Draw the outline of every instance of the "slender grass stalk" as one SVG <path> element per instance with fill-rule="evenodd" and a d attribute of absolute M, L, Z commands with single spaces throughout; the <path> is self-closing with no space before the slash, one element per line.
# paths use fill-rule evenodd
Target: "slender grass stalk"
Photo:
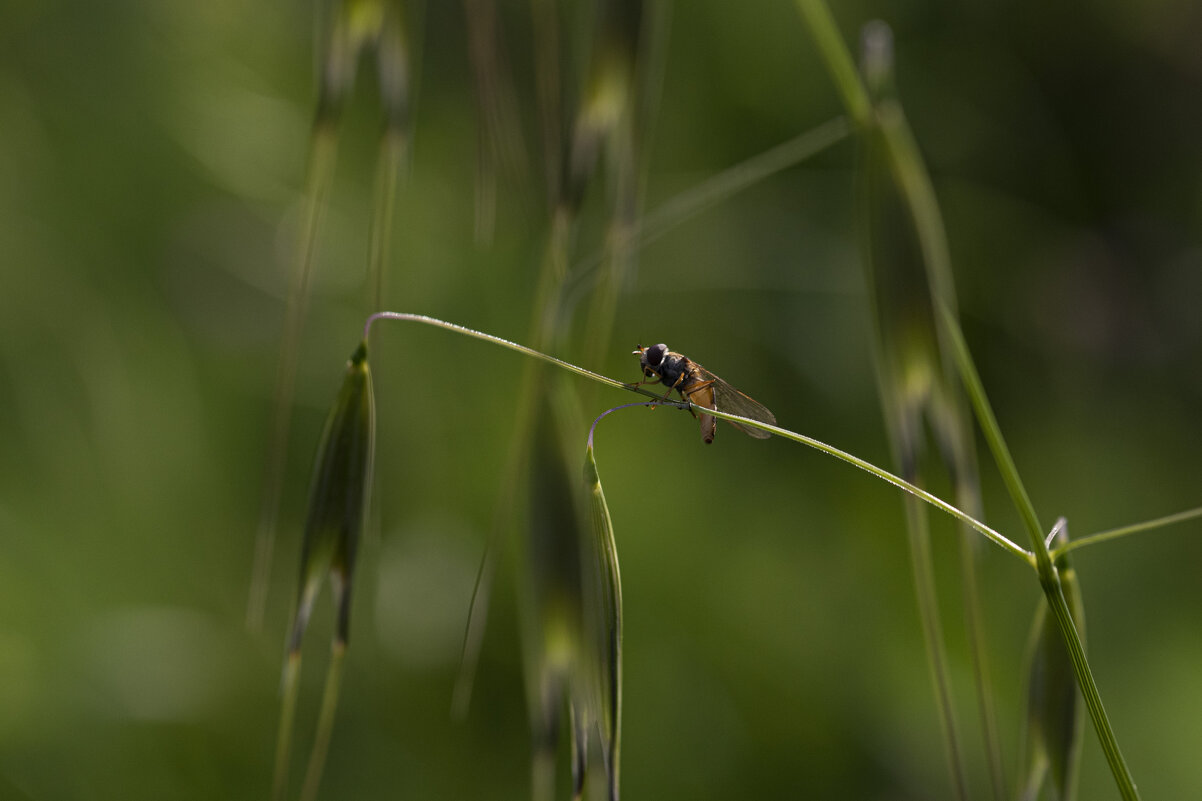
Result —
<path fill-rule="evenodd" d="M 942 308 L 944 325 L 953 345 L 960 373 L 982 429 L 1009 492 L 1027 528 L 1041 585 L 1068 649 L 1076 677 L 1102 748 L 1118 788 L 1125 801 L 1133 801 L 1139 797 L 1134 781 L 1122 755 L 1084 652 L 1084 647 L 1075 625 L 1059 578 L 1052 561 L 1033 506 L 1018 473 L 1012 457 L 1002 435 L 956 320 L 946 309 Z"/>
<path fill-rule="evenodd" d="M 941 366 L 931 294 L 914 225 L 888 160 L 881 130 L 874 128 L 861 131 L 856 181 L 861 215 L 861 249 L 874 330 L 873 355 L 882 409 L 895 466 L 906 479 L 922 485 L 926 438 L 924 419 L 936 433 L 953 410 L 938 405 Z M 968 784 L 939 606 L 927 509 L 912 498 L 905 498 L 906 522 L 914 587 L 932 689 L 943 737 L 951 782 L 957 798 L 967 801 Z M 891 44 L 886 33 L 876 28 L 864 32 L 864 74 L 874 77 L 873 98 L 878 104 L 887 101 L 892 83 Z M 960 466 L 944 463 L 953 476 Z M 951 449 L 942 449 L 946 460 L 951 457 Z"/>
<path fill-rule="evenodd" d="M 332 646 L 319 718 L 301 795 L 301 801 L 312 801 L 316 798 L 328 751 L 338 701 L 342 667 L 346 650 L 346 642 L 337 638 Z"/>
<path fill-rule="evenodd" d="M 297 263 L 290 282 L 285 308 L 285 315 L 272 404 L 270 434 L 265 465 L 259 520 L 255 541 L 254 560 L 247 610 L 247 627 L 257 632 L 262 625 L 268 591 L 286 459 L 299 350 L 300 334 L 308 298 L 313 265 L 316 257 L 317 239 L 336 162 L 337 129 L 327 124 L 314 124 L 310 146 L 305 206 L 296 257 Z"/>
<path fill-rule="evenodd" d="M 1076 540 L 1069 541 L 1051 551 L 1050 557 L 1054 560 L 1082 547 L 1106 542 L 1136 534 L 1149 532 L 1178 523 L 1184 522 L 1202 517 L 1202 506 L 1143 522 L 1092 534 Z"/>
<path fill-rule="evenodd" d="M 278 730 L 273 779 L 272 801 L 281 801 L 286 795 L 292 738 L 297 700 L 299 693 L 299 677 L 301 662 L 301 652 L 293 651 L 287 656 L 281 682 L 282 692 L 282 707 Z"/>
<path fill-rule="evenodd" d="M 850 129 L 845 117 L 838 117 L 726 169 L 669 199 L 640 218 L 628 233 L 631 248 L 640 249 L 652 243 L 686 220 L 777 173 L 794 166 L 828 149 L 848 136 Z M 589 286 L 589 279 L 595 279 L 594 273 L 605 257 L 604 251 L 596 251 L 573 265 L 571 294 L 575 296 Z"/>
<path fill-rule="evenodd" d="M 807 25 L 836 88 L 840 92 L 845 106 L 854 123 L 861 128 L 869 126 L 872 106 L 869 95 L 860 79 L 854 60 L 837 28 L 829 9 L 823 0 L 794 0 L 798 10 Z"/>
<path fill-rule="evenodd" d="M 384 306 L 385 280 L 392 240 L 395 202 L 398 185 L 406 172 L 410 138 L 409 129 L 411 98 L 411 80 L 410 49 L 400 1 L 390 0 L 374 35 L 379 101 L 385 117 L 377 159 L 368 266 L 369 303 L 372 310 Z"/>
<path fill-rule="evenodd" d="M 942 465 L 954 484 L 956 504 L 975 517 L 980 517 L 981 504 L 975 451 L 963 393 L 939 333 L 933 305 L 941 301 L 954 308 L 955 304 L 945 242 L 926 244 L 906 198 L 926 171 L 897 168 L 898 157 L 917 158 L 917 152 L 888 146 L 907 123 L 897 96 L 894 75 L 892 34 L 887 24 L 877 21 L 863 28 L 861 61 L 864 80 L 874 104 L 873 126 L 862 130 L 857 182 L 860 187 L 864 260 L 876 334 L 874 351 L 885 419 L 896 463 L 904 477 L 920 484 L 926 440 L 924 419 L 937 443 Z M 963 536 L 959 542 L 962 608 L 994 801 L 1005 800 L 1004 767 L 994 708 L 978 582 L 979 543 L 975 537 Z M 967 788 L 950 689 L 945 640 L 928 636 L 926 642 L 936 695 L 939 701 L 954 782 L 962 798 Z M 933 570 L 914 571 L 925 633 L 940 629 Z M 917 564 L 931 548 L 924 514 L 920 531 L 916 516 L 908 512 L 912 557 Z M 924 238 L 942 237 L 941 225 Z M 948 270 L 948 278 L 939 279 L 939 270 Z"/>
<path fill-rule="evenodd" d="M 477 242 L 488 243 L 492 241 L 495 222 L 498 173 L 519 177 L 524 176 L 528 168 L 521 129 L 514 112 L 518 105 L 504 48 L 495 0 L 463 0 L 478 117 L 477 166 L 474 231 Z"/>
<path fill-rule="evenodd" d="M 963 760 L 962 749 L 951 689 L 949 670 L 936 591 L 929 523 L 926 507 L 913 497 L 907 497 L 905 504 L 913 575 L 924 639 L 936 702 L 937 715 L 943 730 L 949 769 L 957 797 L 964 801 L 970 798 Z"/>
<path fill-rule="evenodd" d="M 402 133 L 386 132 L 381 139 L 376 169 L 374 209 L 370 232 L 370 241 L 368 265 L 369 307 L 377 309 L 385 304 L 385 278 L 391 247 L 396 196 L 408 149 L 408 138 Z"/>
<path fill-rule="evenodd" d="M 564 149 L 563 98 L 563 77 L 561 73 L 561 50 L 559 28 L 560 4 L 551 0 L 531 0 L 531 12 L 534 68 L 541 133 L 541 148 L 544 155 L 544 172 L 546 184 L 546 196 L 552 208 L 558 204 L 562 183 L 562 166 Z"/>
<path fill-rule="evenodd" d="M 1033 564 L 1033 555 L 993 529 L 947 502 L 889 472 L 853 455 L 815 439 L 787 429 L 706 407 L 703 412 L 714 417 L 752 427 L 810 447 L 853 465 L 894 486 L 915 496 L 975 530 L 1008 553 L 1029 564 Z M 372 314 L 365 323 L 364 337 L 368 336 L 372 324 L 378 320 L 392 320 L 414 322 L 433 326 L 495 344 L 555 366 L 610 387 L 637 393 L 656 400 L 657 404 L 685 409 L 693 407 L 690 403 L 665 400 L 660 395 L 629 383 L 624 383 L 508 340 L 424 315 L 386 311 Z"/>
<path fill-rule="evenodd" d="M 994 685 L 988 657 L 988 639 L 984 623 L 984 616 L 980 590 L 979 567 L 981 550 L 978 539 L 965 536 L 960 539 L 960 564 L 966 635 L 972 662 L 976 693 L 992 787 L 996 801 L 1002 801 L 1007 797 L 1004 764 L 993 689 Z M 971 499 L 957 491 L 957 504 L 975 517 L 980 513 L 979 488 L 974 478 Z M 975 453 L 970 457 L 975 466 Z"/>

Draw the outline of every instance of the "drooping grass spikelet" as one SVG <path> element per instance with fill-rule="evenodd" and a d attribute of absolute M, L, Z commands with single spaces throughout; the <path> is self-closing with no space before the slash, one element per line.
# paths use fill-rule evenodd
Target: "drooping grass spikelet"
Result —
<path fill-rule="evenodd" d="M 562 386 L 551 389 L 537 404 L 543 424 L 532 433 L 525 590 L 527 666 L 534 752 L 535 799 L 556 785 L 554 771 L 565 707 L 568 720 L 568 742 L 574 798 L 582 796 L 591 764 L 598 757 L 603 768 L 607 795 L 613 801 L 617 800 L 621 689 L 621 590 L 612 526 L 589 447 L 583 482 L 574 479 L 565 445 L 573 398 Z"/>
<path fill-rule="evenodd" d="M 288 637 L 283 683 L 284 700 L 277 749 L 273 798 L 281 799 L 286 789 L 292 726 L 299 681 L 302 643 L 317 596 L 324 581 L 329 578 L 336 608 L 331 660 L 323 709 L 306 782 L 306 792 L 316 792 L 337 698 L 338 675 L 349 637 L 349 624 L 356 553 L 370 495 L 374 446 L 375 409 L 366 345 L 363 341 L 348 362 L 345 378 L 325 423 L 313 470 L 300 566 L 300 579 L 292 625 Z"/>
<path fill-rule="evenodd" d="M 630 125 L 635 82 L 635 64 L 642 18 L 642 3 L 637 0 L 604 0 L 599 5 L 599 21 L 580 100 L 575 110 L 561 199 L 570 209 L 578 209 L 593 177 L 603 149 L 613 145 L 621 130 Z M 621 138 L 628 139 L 628 133 Z"/>
<path fill-rule="evenodd" d="M 248 627 L 256 630 L 261 624 L 266 602 L 286 457 L 301 328 L 305 314 L 317 249 L 318 235 L 336 165 L 338 129 L 343 109 L 351 94 L 360 57 L 367 46 L 376 48 L 381 102 L 386 118 L 377 185 L 376 212 L 373 227 L 368 281 L 370 307 L 379 308 L 383 293 L 383 267 L 387 259 L 396 176 L 406 154 L 409 96 L 409 57 L 398 0 L 337 0 L 328 27 L 329 33 L 322 43 L 318 96 L 312 126 L 303 217 L 294 270 L 288 292 L 272 410 L 272 421 L 247 614 Z"/>
<path fill-rule="evenodd" d="M 534 429 L 530 448 L 528 516 L 525 561 L 525 628 L 526 667 L 535 771 L 551 769 L 551 776 L 535 777 L 535 787 L 554 788 L 554 767 L 565 700 L 572 698 L 572 681 L 583 643 L 582 620 L 584 605 L 581 566 L 584 539 L 576 496 L 579 487 L 568 478 L 558 421 L 546 392 L 536 401 L 543 424 Z M 575 719 L 572 726 L 573 734 L 584 721 Z M 585 711 L 572 706 L 572 715 Z"/>
<path fill-rule="evenodd" d="M 272 418 L 266 462 L 247 616 L 248 627 L 256 631 L 262 623 L 273 556 L 279 505 L 282 492 L 296 373 L 299 355 L 299 343 L 317 249 L 317 241 L 336 162 L 336 132 L 331 126 L 315 124 L 311 137 L 303 215 L 296 256 L 296 265 L 289 284 L 272 405 Z"/>

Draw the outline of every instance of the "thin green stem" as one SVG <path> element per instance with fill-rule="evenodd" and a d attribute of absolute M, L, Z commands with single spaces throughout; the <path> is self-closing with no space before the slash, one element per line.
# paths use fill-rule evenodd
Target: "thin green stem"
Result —
<path fill-rule="evenodd" d="M 1139 796 L 1133 779 L 1122 755 L 1084 652 L 1084 648 L 1067 603 L 1059 577 L 1055 569 L 1033 506 L 1022 482 L 992 410 L 956 319 L 946 307 L 940 306 L 944 324 L 964 384 L 987 442 L 1013 500 L 1028 530 L 1040 582 L 1068 649 L 1075 673 L 1102 748 L 1124 801 L 1135 801 Z"/>
<path fill-rule="evenodd" d="M 1069 542 L 1055 549 L 1051 553 L 1053 560 L 1081 547 L 1102 543 L 1135 534 L 1143 533 L 1178 523 L 1202 517 L 1202 506 L 1143 522 L 1092 534 Z"/>
<path fill-rule="evenodd" d="M 838 143 L 848 136 L 850 127 L 846 118 L 837 117 L 731 167 L 672 197 L 637 221 L 627 234 L 632 240 L 628 245 L 632 250 L 641 248 L 655 241 L 684 221 L 779 172 L 796 165 Z M 574 266 L 573 278 L 580 283 L 600 265 L 604 257 L 604 252 L 596 252 Z M 580 285 L 573 291 L 584 291 Z"/>
<path fill-rule="evenodd" d="M 1052 565 L 1044 539 L 1043 530 L 1025 486 L 1022 482 L 1011 454 L 1002 434 L 968 350 L 957 320 L 946 307 L 940 306 L 943 325 L 949 336 L 953 356 L 956 360 L 964 384 L 988 445 L 993 455 L 1008 491 L 1028 532 L 1041 576 L 1052 574 Z"/>
<path fill-rule="evenodd" d="M 1009 553 L 1029 564 L 1033 564 L 1033 555 L 998 532 L 947 502 L 891 473 L 855 456 L 820 441 L 792 431 L 714 409 L 703 408 L 704 413 L 722 419 L 753 427 L 808 446 L 853 465 L 933 506 L 959 521 L 966 524 Z"/>
<path fill-rule="evenodd" d="M 312 750 L 301 795 L 301 801 L 312 801 L 316 798 L 328 751 L 338 700 L 341 677 L 341 670 L 346 650 L 346 643 L 336 640 L 332 647 L 321 709 Z"/>
<path fill-rule="evenodd" d="M 317 239 L 336 160 L 337 131 L 333 126 L 318 124 L 313 129 L 309 158 L 305 208 L 297 255 L 297 266 L 290 281 L 272 404 L 272 423 L 265 467 L 259 522 L 255 540 L 254 563 L 247 609 L 247 627 L 255 631 L 261 627 L 266 603 L 286 458 L 294 389 L 299 353 L 299 340 L 317 248 Z"/>
<path fill-rule="evenodd" d="M 596 373 L 533 349 L 499 337 L 427 316 L 423 315 L 385 311 L 372 314 L 365 325 L 364 336 L 368 335 L 371 326 L 376 320 L 383 319 L 417 322 L 442 328 L 499 345 L 561 368 L 611 387 L 621 389 L 631 389 L 631 385 Z M 640 393 L 653 397 L 659 397 L 647 390 Z"/>
<path fill-rule="evenodd" d="M 966 524 L 1009 553 L 1029 564 L 1033 563 L 1032 555 L 993 529 L 938 497 L 864 460 L 807 436 L 773 425 L 710 408 L 701 408 L 703 412 L 714 417 L 752 427 L 813 448 L 857 467 L 939 509 L 957 520 Z M 366 339 L 373 321 L 385 319 L 423 323 L 499 345 L 616 389 L 630 391 L 658 400 L 665 404 L 689 408 L 694 404 L 665 401 L 662 396 L 632 384 L 621 382 L 502 338 L 423 315 L 393 312 L 377 312 L 368 318 L 364 331 Z"/>
<path fill-rule="evenodd" d="M 374 210 L 370 234 L 370 246 L 368 264 L 368 285 L 370 289 L 370 308 L 378 308 L 384 304 L 385 281 L 391 246 L 396 195 L 400 176 L 403 171 L 407 146 L 405 134 L 389 130 L 383 134 L 380 145 L 380 153 L 377 163 Z"/>
<path fill-rule="evenodd" d="M 288 653 L 282 680 L 283 701 L 277 738 L 272 795 L 272 801 L 282 801 L 286 794 L 292 737 L 297 699 L 299 692 L 299 673 L 301 662 L 300 650 Z"/>
<path fill-rule="evenodd" d="M 841 36 L 826 4 L 820 0 L 796 0 L 797 9 L 808 26 L 825 64 L 851 118 L 858 127 L 867 127 L 871 116 L 871 103 L 867 92 L 859 77 L 855 64 Z"/>
<path fill-rule="evenodd" d="M 930 534 L 929 519 L 925 507 L 914 498 L 907 498 L 905 503 L 910 541 L 911 562 L 915 588 L 938 714 L 947 747 L 948 765 L 957 797 L 963 801 L 969 798 L 954 704 L 951 692 L 949 673 L 937 597 Z"/>

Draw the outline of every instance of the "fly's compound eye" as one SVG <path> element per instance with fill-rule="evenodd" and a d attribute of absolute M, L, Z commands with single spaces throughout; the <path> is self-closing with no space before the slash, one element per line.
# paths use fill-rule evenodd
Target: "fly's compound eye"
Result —
<path fill-rule="evenodd" d="M 647 365 L 651 367 L 659 367 L 663 360 L 668 350 L 666 344 L 657 344 L 646 349 L 645 356 Z"/>

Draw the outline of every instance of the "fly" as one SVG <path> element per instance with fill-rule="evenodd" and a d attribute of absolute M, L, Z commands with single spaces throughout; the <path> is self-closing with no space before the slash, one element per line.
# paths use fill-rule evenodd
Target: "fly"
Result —
<path fill-rule="evenodd" d="M 668 388 L 663 397 L 667 399 L 672 390 L 677 390 L 682 398 L 698 407 L 718 410 L 774 425 L 776 420 L 772 412 L 761 404 L 739 391 L 711 372 L 682 354 L 670 351 L 664 343 L 646 347 L 640 346 L 631 354 L 639 356 L 644 377 L 652 380 L 640 381 L 638 385 L 659 383 Z M 703 412 L 698 416 L 702 438 L 706 444 L 712 443 L 716 428 L 716 418 Z M 768 432 L 728 420 L 738 429 L 755 438 L 765 439 L 771 436 Z"/>

